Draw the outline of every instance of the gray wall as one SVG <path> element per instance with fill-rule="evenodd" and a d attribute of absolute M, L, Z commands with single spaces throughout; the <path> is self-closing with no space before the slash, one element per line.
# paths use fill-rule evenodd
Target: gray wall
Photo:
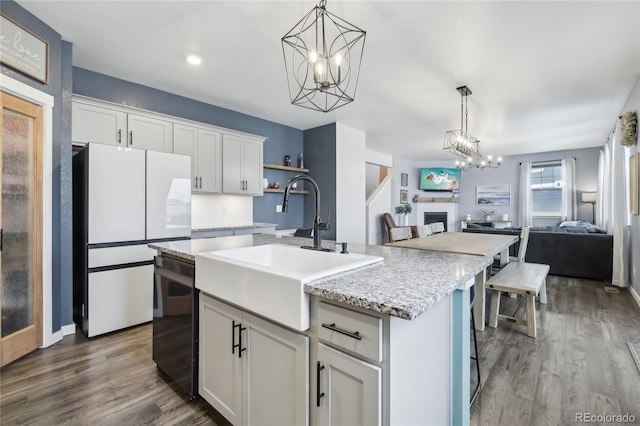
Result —
<path fill-rule="evenodd" d="M 629 259 L 630 263 L 629 272 L 629 282 L 636 292 L 640 294 L 640 215 L 631 215 L 630 238 L 630 248 Z M 629 111 L 634 111 L 640 115 L 640 78 L 639 78 L 626 103 L 620 114 Z M 640 143 L 636 142 L 637 143 L 628 149 L 630 155 L 640 151 Z M 636 272 L 634 276 L 633 272 L 633 267 L 634 263 Z"/>
<path fill-rule="evenodd" d="M 502 165 L 496 169 L 475 169 L 462 173 L 460 184 L 458 212 L 459 216 L 456 220 L 461 220 L 467 214 L 472 214 L 473 219 L 481 219 L 481 206 L 476 205 L 476 186 L 481 185 L 506 184 L 511 185 L 511 206 L 496 206 L 496 215 L 508 214 L 509 218 L 513 222 L 513 226 L 519 226 L 518 221 L 519 171 L 520 163 L 526 161 L 540 161 L 557 160 L 570 157 L 576 158 L 576 185 L 578 205 L 578 219 L 592 222 L 592 205 L 580 203 L 582 191 L 596 191 L 599 147 L 582 149 L 549 152 L 526 155 L 504 157 Z M 408 189 L 410 200 L 415 195 L 423 197 L 451 197 L 451 192 L 426 192 L 418 189 L 419 174 L 422 167 L 455 167 L 455 160 L 449 161 L 413 161 L 396 157 L 395 162 L 395 182 L 396 188 L 394 205 L 398 205 L 399 189 Z M 409 187 L 400 187 L 400 173 L 409 173 Z M 410 217 L 410 224 L 417 224 L 415 214 L 415 204 L 412 203 L 414 209 Z M 550 222 L 558 222 L 555 218 Z M 533 225 L 543 225 L 541 222 Z"/>
<path fill-rule="evenodd" d="M 52 332 L 59 331 L 62 325 L 72 324 L 72 304 L 71 295 L 72 287 L 71 230 L 71 156 L 70 131 L 71 106 L 68 94 L 70 89 L 71 69 L 66 65 L 71 63 L 71 45 L 63 42 L 60 35 L 44 23 L 28 12 L 12 0 L 2 0 L 2 13 L 48 42 L 49 46 L 49 84 L 44 84 L 20 73 L 2 64 L 0 70 L 3 74 L 52 96 L 54 100 L 52 123 L 53 134 L 52 159 L 52 217 L 43 219 L 52 221 L 52 298 L 53 302 L 52 321 Z"/>
<path fill-rule="evenodd" d="M 319 187 L 321 192 L 320 216 L 323 221 L 327 221 L 327 211 L 331 212 L 331 221 L 335 224 L 336 203 L 336 125 L 334 123 L 304 131 L 304 142 L 305 166 L 310 169 L 309 175 L 315 180 Z M 305 207 L 304 222 L 305 226 L 313 226 L 314 198 L 311 194 L 305 197 Z M 331 229 L 322 233 L 322 239 L 335 240 L 335 225 Z M 310 189 L 308 184 L 306 189 Z"/>
<path fill-rule="evenodd" d="M 74 68 L 73 85 L 74 94 L 86 96 L 132 107 L 165 114 L 267 137 L 264 146 L 264 163 L 282 164 L 283 157 L 288 153 L 292 158 L 292 166 L 296 162 L 298 154 L 303 152 L 303 132 L 297 129 L 173 94 L 122 80 L 76 67 Z M 301 196 L 290 197 L 291 214 L 276 213 L 276 205 L 282 202 L 281 195 L 276 193 L 265 193 L 263 197 L 254 197 L 253 217 L 256 222 L 278 223 L 277 229 L 303 227 L 303 200 Z M 264 174 L 271 182 L 278 181 L 282 186 L 293 175 L 289 172 L 265 169 Z"/>

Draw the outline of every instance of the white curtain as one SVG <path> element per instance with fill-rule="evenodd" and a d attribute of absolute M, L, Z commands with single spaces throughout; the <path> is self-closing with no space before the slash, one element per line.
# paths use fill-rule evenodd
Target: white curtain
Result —
<path fill-rule="evenodd" d="M 576 220 L 577 216 L 577 206 L 575 186 L 575 158 L 568 158 L 561 160 L 561 164 L 563 180 L 562 203 L 562 212 L 563 220 Z"/>
<path fill-rule="evenodd" d="M 532 202 L 531 179 L 531 162 L 522 162 L 520 168 L 519 200 L 519 226 L 523 227 L 528 226 L 532 226 Z"/>
<path fill-rule="evenodd" d="M 613 234 L 613 263 L 612 284 L 617 286 L 628 287 L 628 267 L 627 262 L 629 250 L 628 232 L 629 218 L 627 202 L 627 177 L 626 165 L 627 161 L 625 149 L 619 142 L 621 137 L 620 120 L 616 122 L 616 129 L 605 145 L 604 152 L 600 154 L 601 166 L 599 173 L 598 188 L 599 216 L 596 223 L 606 229 L 608 233 Z"/>
<path fill-rule="evenodd" d="M 597 190 L 596 211 L 594 221 L 596 225 L 607 230 L 610 233 L 612 233 L 611 218 L 612 208 L 611 210 L 612 202 L 610 186 L 611 182 L 609 177 L 611 176 L 610 137 L 605 144 L 603 149 L 600 153 L 599 160 Z"/>

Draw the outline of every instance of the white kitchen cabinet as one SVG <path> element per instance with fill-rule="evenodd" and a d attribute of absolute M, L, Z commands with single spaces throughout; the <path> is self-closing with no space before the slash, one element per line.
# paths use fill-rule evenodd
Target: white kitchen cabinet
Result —
<path fill-rule="evenodd" d="M 127 113 L 115 109 L 73 101 L 72 106 L 72 141 L 78 143 L 85 143 L 94 142 L 104 144 L 120 146 L 127 146 Z"/>
<path fill-rule="evenodd" d="M 312 343 L 310 351 L 311 373 L 311 423 L 315 425 L 368 425 L 451 424 L 451 359 L 452 347 L 450 323 L 452 319 L 450 297 L 446 297 L 416 318 L 409 320 L 359 308 L 312 295 L 310 302 L 310 335 Z"/>
<path fill-rule="evenodd" d="M 239 349 L 234 346 L 238 338 L 236 323 L 241 324 L 242 311 L 211 298 L 201 293 L 200 297 L 199 318 L 199 394 L 207 401 L 230 422 L 235 425 L 242 424 L 243 359 L 239 357 Z"/>
<path fill-rule="evenodd" d="M 234 425 L 268 424 L 289 425 L 309 424 L 308 385 L 309 340 L 307 336 L 293 332 L 201 293 L 200 301 L 199 394 Z"/>
<path fill-rule="evenodd" d="M 89 101 L 83 102 L 74 100 L 72 104 L 72 141 L 76 143 L 86 143 L 90 142 L 164 152 L 173 152 L 173 122 L 144 114 L 135 114 L 123 109 Z"/>
<path fill-rule="evenodd" d="M 173 152 L 173 123 L 169 121 L 159 119 L 144 115 L 128 114 L 127 118 L 128 132 L 128 143 L 131 148 L 141 149 L 164 152 Z"/>
<path fill-rule="evenodd" d="M 254 140 L 234 135 L 227 134 L 223 134 L 223 193 L 250 195 L 263 195 L 263 149 L 262 140 Z"/>
<path fill-rule="evenodd" d="M 319 425 L 380 425 L 382 421 L 382 368 L 348 355 L 323 344 L 319 342 L 318 347 L 317 379 L 318 383 L 317 388 L 320 393 L 316 395 L 317 401 Z"/>
<path fill-rule="evenodd" d="M 174 153 L 192 156 L 192 192 L 197 193 L 220 193 L 222 189 L 222 137 L 221 133 L 202 128 L 178 124 L 174 124 Z"/>

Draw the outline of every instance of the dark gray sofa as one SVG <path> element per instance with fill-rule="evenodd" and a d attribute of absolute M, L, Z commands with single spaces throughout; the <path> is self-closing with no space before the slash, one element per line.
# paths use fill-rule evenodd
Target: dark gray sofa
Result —
<path fill-rule="evenodd" d="M 532 227 L 530 230 L 529 239 L 525 261 L 550 265 L 550 274 L 601 281 L 611 282 L 612 272 L 613 246 L 613 235 L 589 232 L 571 227 L 566 228 L 554 227 Z M 490 227 L 478 226 L 464 229 L 464 232 L 487 233 L 520 235 L 520 228 L 511 228 L 497 229 Z M 515 256 L 519 246 L 519 242 L 510 247 L 510 255 Z"/>

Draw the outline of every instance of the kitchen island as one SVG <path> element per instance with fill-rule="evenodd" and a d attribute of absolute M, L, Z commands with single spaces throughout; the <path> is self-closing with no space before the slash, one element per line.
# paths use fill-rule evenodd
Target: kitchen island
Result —
<path fill-rule="evenodd" d="M 301 333 L 276 324 L 271 325 L 299 340 L 306 350 L 296 354 L 297 360 L 304 359 L 304 377 L 296 376 L 306 397 L 296 405 L 291 400 L 288 404 L 296 423 L 324 424 L 329 417 L 347 415 L 352 422 L 395 424 L 469 424 L 469 288 L 493 259 L 475 256 L 350 244 L 349 252 L 384 257 L 384 262 L 304 284 L 304 291 L 310 295 L 310 327 Z M 297 246 L 308 245 L 309 239 L 259 235 L 167 242 L 150 245 L 162 254 L 193 261 L 197 253 L 256 245 L 288 244 Z M 237 407 L 215 394 L 214 383 L 209 391 L 201 370 L 201 396 L 222 404 L 224 410 L 211 403 L 233 423 L 248 424 L 253 415 L 259 418 L 260 411 L 248 406 L 246 400 L 259 403 L 259 394 L 238 403 Z M 251 352 L 252 332 L 266 329 L 270 320 L 251 313 L 238 313 L 232 323 L 248 324 L 245 359 L 254 369 L 235 367 L 247 373 L 256 369 L 251 360 L 256 358 Z M 227 305 L 217 299 L 204 296 L 201 303 L 201 323 L 206 316 L 203 312 L 216 312 L 216 304 Z M 236 392 L 238 395 L 260 388 L 261 381 L 244 378 L 251 383 Z M 207 355 L 206 337 L 201 334 L 201 364 Z M 350 334 L 338 326 L 346 323 L 352 331 Z M 324 240 L 323 247 L 332 248 L 334 243 Z M 346 402 L 358 395 L 352 407 Z M 359 371 L 363 375 L 355 381 L 345 377 L 357 377 Z M 242 358 L 234 349 L 233 360 Z M 278 406 L 274 400 L 264 404 Z M 274 385 L 274 378 L 265 381 Z M 227 336 L 231 341 L 236 335 Z"/>

